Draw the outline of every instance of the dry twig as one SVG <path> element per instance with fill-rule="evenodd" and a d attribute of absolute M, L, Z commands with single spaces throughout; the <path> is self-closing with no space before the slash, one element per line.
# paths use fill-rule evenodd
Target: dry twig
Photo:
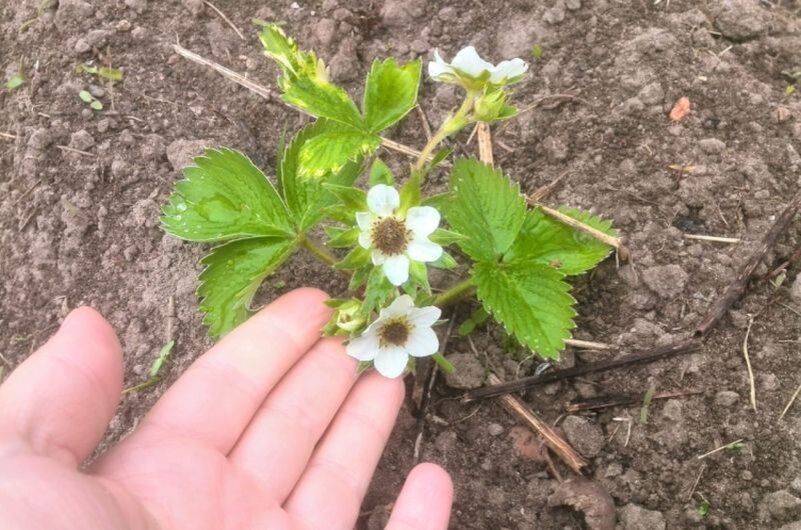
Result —
<path fill-rule="evenodd" d="M 586 466 L 587 462 L 564 440 L 545 422 L 542 420 L 519 399 L 513 396 L 506 395 L 501 397 L 501 404 L 506 410 L 537 432 L 544 438 L 549 448 L 556 454 L 574 471 L 580 475 L 582 472 L 582 468 Z M 500 384 L 501 380 L 492 373 L 487 377 L 491 384 L 496 385 Z"/>
<path fill-rule="evenodd" d="M 742 242 L 740 238 L 735 238 L 716 236 L 710 236 L 698 234 L 688 234 L 684 233 L 684 238 L 694 240 L 699 240 L 724 243 L 735 244 Z"/>
<path fill-rule="evenodd" d="M 481 161 L 490 165 L 494 165 L 494 160 L 491 134 L 489 125 L 484 122 L 479 122 L 477 126 L 478 143 L 479 151 L 479 157 Z"/>
<path fill-rule="evenodd" d="M 778 420 L 781 421 L 788 411 L 794 402 L 801 391 L 801 385 L 799 385 L 799 386 L 796 390 L 783 410 Z"/>
<path fill-rule="evenodd" d="M 744 339 L 742 348 L 747 368 L 750 392 L 750 399 L 754 412 L 757 412 L 755 385 L 754 378 L 748 348 L 748 341 L 753 323 L 753 317 L 749 316 L 748 323 Z"/>
<path fill-rule="evenodd" d="M 606 234 L 559 211 L 540 204 L 535 204 L 534 206 L 541 208 L 544 213 L 553 218 L 604 243 L 615 248 L 620 258 L 624 261 L 628 259 L 629 252 L 620 239 Z"/>
<path fill-rule="evenodd" d="M 241 40 L 246 41 L 246 38 L 243 34 L 224 13 L 208 0 L 203 0 L 205 4 L 217 13 L 222 19 L 225 22 L 235 31 Z"/>

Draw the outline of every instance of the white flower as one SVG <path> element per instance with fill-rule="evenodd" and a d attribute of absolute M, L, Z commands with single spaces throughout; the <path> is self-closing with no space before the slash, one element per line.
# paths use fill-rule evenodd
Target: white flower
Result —
<path fill-rule="evenodd" d="M 409 356 L 423 357 L 435 354 L 439 347 L 439 341 L 431 326 L 440 318 L 441 312 L 439 308 L 432 306 L 416 308 L 411 297 L 406 294 L 395 299 L 391 305 L 381 311 L 379 317 L 358 337 L 351 340 L 346 348 L 347 354 L 363 362 L 373 361 L 376 370 L 385 377 L 394 378 L 402 374 L 407 365 Z"/>
<path fill-rule="evenodd" d="M 497 65 L 488 62 L 480 57 L 473 46 L 467 46 L 458 52 L 449 64 L 440 55 L 438 50 L 434 50 L 434 61 L 428 62 L 428 70 L 429 76 L 438 81 L 456 84 L 473 84 L 477 81 L 488 81 L 495 85 L 503 85 L 515 83 L 521 80 L 528 70 L 528 64 L 520 58 L 503 61 Z"/>
<path fill-rule="evenodd" d="M 363 248 L 372 250 L 372 260 L 374 265 L 381 265 L 386 276 L 393 285 L 400 286 L 408 280 L 410 261 L 427 262 L 436 261 L 443 253 L 442 247 L 429 240 L 428 236 L 436 230 L 440 221 L 440 213 L 434 208 L 429 206 L 411 207 L 404 218 L 394 214 L 400 204 L 399 192 L 390 186 L 379 184 L 370 189 L 367 195 L 368 212 L 356 212 L 356 220 L 360 229 L 359 243 Z"/>

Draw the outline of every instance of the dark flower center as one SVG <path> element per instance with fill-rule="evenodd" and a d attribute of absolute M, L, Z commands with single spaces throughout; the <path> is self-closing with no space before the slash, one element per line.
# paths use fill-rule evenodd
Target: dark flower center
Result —
<path fill-rule="evenodd" d="M 404 223 L 393 217 L 387 217 L 380 220 L 373 225 L 371 237 L 375 247 L 382 253 L 389 256 L 402 254 L 406 250 L 409 240 L 409 232 Z"/>
<path fill-rule="evenodd" d="M 411 331 L 409 322 L 404 318 L 390 320 L 383 325 L 379 332 L 380 345 L 384 346 L 386 345 L 401 346 L 405 344 Z"/>

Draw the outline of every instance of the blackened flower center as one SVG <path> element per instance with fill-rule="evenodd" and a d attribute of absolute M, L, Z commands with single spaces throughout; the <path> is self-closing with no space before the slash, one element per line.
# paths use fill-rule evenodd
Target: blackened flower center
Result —
<path fill-rule="evenodd" d="M 394 319 L 387 322 L 383 325 L 379 332 L 379 337 L 381 345 L 386 345 L 401 346 L 405 344 L 410 334 L 410 323 L 404 318 L 399 319 Z"/>
<path fill-rule="evenodd" d="M 402 254 L 406 250 L 409 240 L 409 231 L 403 222 L 393 217 L 387 217 L 376 222 L 373 226 L 371 236 L 375 247 L 382 253 L 390 256 Z"/>

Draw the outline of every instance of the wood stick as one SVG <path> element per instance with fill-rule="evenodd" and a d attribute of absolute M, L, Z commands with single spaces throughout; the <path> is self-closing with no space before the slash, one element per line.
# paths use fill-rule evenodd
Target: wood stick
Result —
<path fill-rule="evenodd" d="M 490 165 L 494 165 L 494 160 L 491 134 L 489 125 L 484 122 L 479 122 L 477 128 L 479 153 L 479 157 L 481 161 Z"/>
<path fill-rule="evenodd" d="M 585 341 L 576 339 L 566 339 L 565 342 L 566 345 L 579 349 L 594 350 L 608 350 L 613 349 L 611 345 L 605 343 L 589 341 Z"/>
<path fill-rule="evenodd" d="M 759 264 L 768 252 L 775 244 L 780 234 L 786 229 L 801 207 L 801 192 L 798 192 L 777 218 L 760 243 L 744 264 L 734 281 L 730 284 L 712 306 L 707 315 L 697 327 L 695 333 L 695 337 L 705 337 L 708 333 L 723 317 L 731 307 L 744 293 L 750 280 Z"/>
<path fill-rule="evenodd" d="M 618 406 L 624 406 L 643 402 L 646 393 L 638 393 L 636 394 L 628 394 L 605 396 L 594 398 L 581 402 L 573 402 L 565 405 L 565 411 L 569 413 L 591 410 L 596 410 Z M 669 399 L 701 394 L 703 390 L 691 390 L 693 391 L 673 392 L 660 393 L 653 396 L 651 400 L 656 400 Z"/>
<path fill-rule="evenodd" d="M 510 413 L 542 436 L 549 448 L 565 462 L 575 473 L 582 474 L 582 468 L 588 464 L 578 453 L 545 422 L 541 419 L 520 400 L 514 396 L 504 395 L 500 400 L 503 407 Z M 502 384 L 498 377 L 490 372 L 488 379 L 492 385 Z"/>
<path fill-rule="evenodd" d="M 203 0 L 205 4 L 217 13 L 223 20 L 226 23 L 235 31 L 241 40 L 245 41 L 247 40 L 243 34 L 225 14 L 218 8 L 208 0 Z"/>
<path fill-rule="evenodd" d="M 571 368 L 548 372 L 538 375 L 528 377 L 505 383 L 495 384 L 470 391 L 463 396 L 463 402 L 468 402 L 476 400 L 525 390 L 564 379 L 571 378 L 592 373 L 602 372 L 637 363 L 646 363 L 695 351 L 700 347 L 701 341 L 694 339 L 686 339 L 671 344 L 629 354 L 613 359 L 604 360 L 575 366 Z"/>
<path fill-rule="evenodd" d="M 537 203 L 535 206 L 541 208 L 544 213 L 553 218 L 602 242 L 615 248 L 620 258 L 624 261 L 628 259 L 629 253 L 628 249 L 624 246 L 620 239 L 604 233 L 590 226 L 560 212 L 559 211 Z"/>
<path fill-rule="evenodd" d="M 743 354 L 746 364 L 749 383 L 749 391 L 750 401 L 754 411 L 757 412 L 757 407 L 755 385 L 754 376 L 750 360 L 748 345 L 750 335 L 753 324 L 753 317 L 749 316 L 747 328 L 743 342 L 742 348 Z"/>
<path fill-rule="evenodd" d="M 688 234 L 686 233 L 682 236 L 687 239 L 696 240 L 736 244 L 741 242 L 741 238 L 736 238 L 716 236 L 711 236 L 699 234 Z"/>
<path fill-rule="evenodd" d="M 527 200 L 529 205 L 535 206 L 543 200 L 552 194 L 555 189 L 560 185 L 562 180 L 568 174 L 567 170 L 562 173 L 554 180 L 538 188 L 528 196 Z"/>

